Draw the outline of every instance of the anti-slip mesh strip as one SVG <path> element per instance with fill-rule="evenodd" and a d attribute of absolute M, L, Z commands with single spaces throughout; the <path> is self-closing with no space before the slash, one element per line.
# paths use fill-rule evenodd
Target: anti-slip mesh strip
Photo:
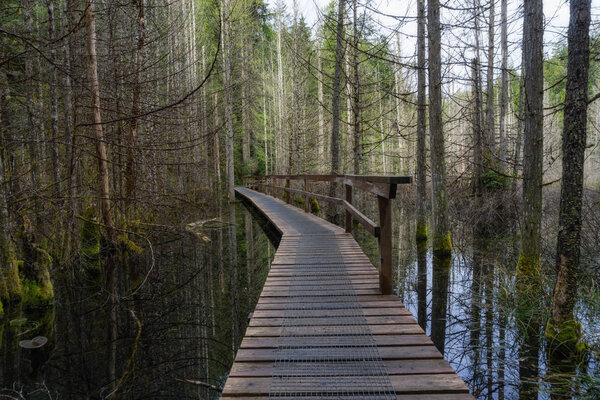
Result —
<path fill-rule="evenodd" d="M 341 264 L 297 264 L 289 267 L 292 271 L 285 310 L 271 385 L 269 399 L 306 399 L 311 398 L 334 399 L 379 399 L 383 400 L 396 399 L 388 374 L 383 363 L 345 266 Z M 316 239 L 309 236 L 297 241 L 297 252 L 310 254 L 312 246 L 328 243 L 331 249 L 337 249 L 336 239 Z M 324 279 L 307 286 L 307 276 L 323 275 Z M 328 254 L 327 259 L 342 258 L 333 251 Z M 303 262 L 308 257 L 296 257 L 296 261 Z"/>

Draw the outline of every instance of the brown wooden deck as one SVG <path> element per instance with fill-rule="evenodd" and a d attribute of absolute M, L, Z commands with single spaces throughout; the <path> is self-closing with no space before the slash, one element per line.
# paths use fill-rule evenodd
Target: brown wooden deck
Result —
<path fill-rule="evenodd" d="M 281 232 L 282 237 L 265 284 L 223 391 L 223 396 L 253 399 L 280 398 L 301 399 L 316 398 L 339 399 L 473 399 L 465 384 L 439 352 L 398 298 L 392 295 L 381 295 L 378 273 L 352 236 L 339 227 L 272 197 L 246 188 L 237 188 L 236 193 L 252 203 Z"/>

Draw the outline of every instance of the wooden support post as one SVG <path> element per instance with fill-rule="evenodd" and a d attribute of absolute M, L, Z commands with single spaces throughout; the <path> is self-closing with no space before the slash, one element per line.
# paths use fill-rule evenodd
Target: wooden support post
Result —
<path fill-rule="evenodd" d="M 309 203 L 309 197 L 310 196 L 306 195 L 304 197 L 304 206 L 305 212 L 309 213 L 310 212 Z M 309 185 L 308 180 L 306 177 L 304 180 L 304 190 L 305 192 L 309 192 Z"/>
<path fill-rule="evenodd" d="M 379 242 L 380 264 L 380 279 L 380 289 L 383 295 L 387 295 L 392 294 L 393 290 L 392 271 L 392 213 L 391 201 L 385 197 L 378 196 L 379 219 L 380 231 Z"/>
<path fill-rule="evenodd" d="M 286 203 L 289 204 L 290 204 L 291 200 L 291 196 L 290 192 L 286 191 L 285 194 Z M 289 189 L 290 187 L 290 179 L 286 179 L 285 187 Z"/>
<path fill-rule="evenodd" d="M 352 233 L 352 217 L 351 213 L 347 210 L 345 210 L 345 229 L 346 233 Z M 351 186 L 347 184 L 345 186 L 345 198 L 348 203 L 352 204 L 352 186 Z"/>
<path fill-rule="evenodd" d="M 276 189 L 277 183 L 277 178 L 273 178 L 274 185 L 273 188 L 273 193 L 274 191 L 273 195 L 276 199 L 277 197 L 277 187 Z"/>

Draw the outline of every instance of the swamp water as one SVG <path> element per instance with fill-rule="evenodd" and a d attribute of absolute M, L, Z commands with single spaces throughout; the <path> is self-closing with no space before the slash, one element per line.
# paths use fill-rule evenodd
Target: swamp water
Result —
<path fill-rule="evenodd" d="M 276 248 L 277 237 L 264 221 L 241 203 L 224 206 L 221 215 L 192 232 L 167 230 L 152 237 L 152 252 L 147 251 L 132 263 L 144 271 L 151 270 L 143 286 L 132 293 L 126 279 L 121 279 L 120 293 L 130 293 L 119 298 L 119 339 L 116 345 L 116 377 L 118 390 L 114 399 L 209 399 L 218 397 L 261 290 Z M 454 253 L 452 259 L 439 263 L 426 247 L 417 249 L 414 240 L 413 217 L 396 208 L 394 218 L 395 291 L 431 337 L 477 398 L 519 398 L 519 381 L 540 381 L 538 398 L 545 399 L 552 387 L 546 380 L 544 349 L 539 352 L 540 376 L 523 376 L 519 369 L 519 341 L 510 302 L 511 272 L 509 268 L 518 248 L 514 241 L 503 241 L 493 237 L 473 241 L 472 231 L 454 235 Z M 106 296 L 100 292 L 98 279 L 79 273 L 55 278 L 56 305 L 52 308 L 23 311 L 14 305 L 0 321 L 1 371 L 0 397 L 43 399 L 97 399 L 109 397 L 106 362 L 111 346 L 106 342 L 105 319 Z M 580 398 L 600 398 L 598 361 L 592 356 L 574 369 L 573 374 L 562 380 Z M 597 294 L 582 297 L 578 310 L 587 337 L 598 342 L 600 335 L 600 316 Z M 377 260 L 377 241 L 358 228 L 355 236 L 371 260 Z M 39 335 L 47 337 L 49 342 L 37 349 L 21 348 L 19 342 Z"/>

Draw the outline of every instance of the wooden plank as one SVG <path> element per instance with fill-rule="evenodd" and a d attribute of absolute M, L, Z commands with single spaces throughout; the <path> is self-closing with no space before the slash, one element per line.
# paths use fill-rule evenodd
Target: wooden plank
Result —
<path fill-rule="evenodd" d="M 414 323 L 415 324 L 395 325 L 391 324 L 381 325 L 370 325 L 369 328 L 373 335 L 384 335 L 407 334 L 424 334 L 423 330 L 418 324 Z M 246 331 L 246 336 L 265 337 L 279 337 L 282 331 L 282 327 L 249 326 Z M 330 326 L 319 326 L 317 327 L 306 327 L 303 331 L 304 335 L 312 335 L 316 336 L 321 335 L 338 335 L 340 332 L 340 327 Z"/>
<path fill-rule="evenodd" d="M 390 378 L 391 385 L 397 394 L 420 394 L 453 393 L 468 393 L 468 389 L 462 380 L 455 374 L 431 374 L 429 375 L 391 375 Z M 265 395 L 269 394 L 271 386 L 271 378 L 262 378 L 260 377 L 246 378 L 230 377 L 225 387 L 223 393 L 233 396 L 240 395 Z M 363 386 L 357 384 L 359 377 L 349 376 L 351 377 L 335 377 L 336 384 L 333 390 L 339 393 L 347 393 L 360 392 L 364 390 Z M 312 396 L 318 395 L 313 387 L 312 392 Z M 325 387 L 320 393 L 328 393 Z"/>
<path fill-rule="evenodd" d="M 401 310 L 407 313 L 408 316 L 409 311 L 403 306 L 401 302 L 397 301 L 364 301 L 360 303 L 361 307 L 365 313 L 372 309 L 376 310 L 380 308 L 392 308 Z M 279 303 L 259 302 L 254 310 L 283 310 L 287 308 L 287 303 Z M 332 305 L 333 306 L 337 305 L 342 306 L 346 303 L 333 302 Z"/>
<path fill-rule="evenodd" d="M 437 393 L 435 394 L 397 394 L 396 396 L 397 400 L 473 400 L 473 396 L 467 393 L 449 393 L 443 394 Z M 244 399 L 251 400 L 269 400 L 269 396 L 263 396 L 259 395 L 255 396 L 246 395 L 240 396 L 233 396 L 226 394 L 221 397 L 227 399 L 233 399 L 240 400 Z M 362 397 L 353 395 L 352 400 L 371 400 L 374 396 L 368 396 Z M 313 400 L 314 396 L 306 396 L 304 397 L 295 395 L 294 400 Z"/>
<path fill-rule="evenodd" d="M 361 311 L 366 316 L 412 316 L 408 310 L 404 308 L 368 308 Z M 253 318 L 283 318 L 286 314 L 286 309 L 272 310 L 264 310 L 258 309 L 253 312 Z M 330 309 L 326 310 L 312 310 L 311 314 L 316 317 L 322 317 L 339 315 L 340 311 L 339 309 Z"/>
<path fill-rule="evenodd" d="M 296 296 L 319 296 L 330 295 L 335 296 L 342 295 L 342 293 L 335 293 L 332 295 L 331 292 L 325 291 L 313 291 L 315 292 L 307 291 L 295 291 L 291 292 L 273 291 L 264 291 L 261 293 L 261 297 L 286 297 L 291 295 Z M 353 294 L 362 295 L 380 294 L 379 289 L 355 289 Z M 350 293 L 346 293 L 346 295 L 350 295 Z"/>
<path fill-rule="evenodd" d="M 418 360 L 383 360 L 383 364 L 390 375 L 405 375 L 454 373 L 453 368 L 443 359 L 422 359 Z M 274 362 L 270 361 L 255 361 L 251 362 L 236 362 L 233 366 L 230 372 L 230 376 L 237 377 L 271 377 L 273 373 Z"/>
<path fill-rule="evenodd" d="M 387 315 L 383 316 L 370 316 L 364 317 L 368 324 L 379 325 L 394 324 L 392 325 L 403 324 L 414 324 L 414 319 L 412 316 L 394 315 Z M 252 318 L 249 324 L 249 327 L 256 327 L 260 326 L 267 327 L 273 326 L 274 327 L 282 325 L 284 318 Z M 296 323 L 304 322 L 308 325 L 315 326 L 330 326 L 332 321 L 330 317 L 311 317 L 307 318 L 299 318 L 295 319 Z"/>
<path fill-rule="evenodd" d="M 395 296 L 391 295 L 363 295 L 358 297 L 358 302 L 371 301 L 397 301 L 398 304 L 402 304 L 399 299 Z M 339 302 L 339 300 L 332 296 L 321 296 L 319 297 L 312 297 L 309 301 L 308 299 L 305 301 L 316 302 Z M 259 299 L 259 303 L 287 303 L 289 299 L 285 298 L 266 298 L 262 299 Z M 302 302 L 298 298 L 296 302 Z"/>
<path fill-rule="evenodd" d="M 378 349 L 381 359 L 386 360 L 392 359 L 399 360 L 430 359 L 441 359 L 442 356 L 433 344 L 429 345 L 383 346 Z M 305 357 L 309 360 L 319 359 L 320 355 L 325 361 L 334 354 L 345 354 L 344 358 L 350 359 L 357 353 L 350 348 L 323 347 L 321 348 L 312 348 L 286 349 L 286 354 L 293 355 L 296 357 Z M 237 353 L 235 361 L 276 361 L 279 350 L 260 348 L 256 349 L 240 348 Z M 359 354 L 357 360 L 363 356 Z"/>
<path fill-rule="evenodd" d="M 430 338 L 425 335 L 420 334 L 414 335 L 373 335 L 373 338 L 377 346 L 395 346 L 418 345 L 432 345 L 433 343 Z M 245 337 L 241 344 L 240 348 L 248 349 L 267 348 L 278 348 L 278 340 L 271 337 Z M 315 336 L 313 340 L 325 339 L 329 337 L 323 336 Z"/>

